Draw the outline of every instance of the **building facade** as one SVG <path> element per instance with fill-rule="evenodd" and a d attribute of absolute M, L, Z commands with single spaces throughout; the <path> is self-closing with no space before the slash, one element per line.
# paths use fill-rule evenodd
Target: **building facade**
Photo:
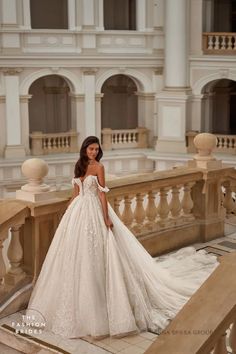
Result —
<path fill-rule="evenodd" d="M 203 131 L 221 134 L 234 134 L 236 130 L 236 105 L 235 101 L 236 87 L 236 0 L 39 0 L 0 0 L 0 155 L 3 159 L 22 158 L 32 155 L 40 155 L 58 152 L 76 152 L 82 140 L 89 135 L 96 135 L 102 138 L 104 149 L 147 147 L 158 153 L 186 152 L 186 132 L 191 131 Z"/>

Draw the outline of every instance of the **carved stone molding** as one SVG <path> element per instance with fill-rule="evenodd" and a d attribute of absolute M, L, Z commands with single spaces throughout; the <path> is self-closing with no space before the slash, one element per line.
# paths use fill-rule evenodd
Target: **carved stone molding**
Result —
<path fill-rule="evenodd" d="M 155 69 L 154 72 L 155 75 L 163 75 L 163 67 L 159 67 Z"/>
<path fill-rule="evenodd" d="M 82 68 L 82 71 L 84 75 L 96 75 L 96 74 L 98 70 L 97 68 Z"/>
<path fill-rule="evenodd" d="M 19 68 L 2 68 L 1 70 L 5 76 L 13 76 L 17 75 L 23 71 L 23 69 Z"/>
<path fill-rule="evenodd" d="M 28 103 L 28 102 L 32 97 L 34 95 L 21 95 L 20 98 L 20 102 L 23 103 Z"/>

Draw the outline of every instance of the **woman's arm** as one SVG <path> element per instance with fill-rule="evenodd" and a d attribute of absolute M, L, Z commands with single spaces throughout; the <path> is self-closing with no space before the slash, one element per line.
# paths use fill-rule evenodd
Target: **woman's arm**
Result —
<path fill-rule="evenodd" d="M 104 220 L 107 227 L 113 227 L 112 221 L 110 219 L 108 213 L 108 205 L 105 192 L 103 192 L 99 191 L 99 197 L 101 201 L 103 212 Z M 99 184 L 103 187 L 105 187 L 105 177 L 104 166 L 100 164 L 98 167 L 97 171 L 97 175 Z"/>
<path fill-rule="evenodd" d="M 75 197 L 79 194 L 80 190 L 79 186 L 75 183 L 74 186 L 72 193 L 72 196 L 67 206 L 68 208 L 69 206 Z"/>

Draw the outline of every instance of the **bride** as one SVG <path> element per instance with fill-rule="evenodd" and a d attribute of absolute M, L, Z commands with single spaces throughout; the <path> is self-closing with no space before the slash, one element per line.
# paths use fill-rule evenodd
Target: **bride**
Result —
<path fill-rule="evenodd" d="M 105 186 L 104 168 L 100 161 L 103 154 L 97 137 L 89 136 L 83 142 L 80 152 L 80 157 L 75 166 L 75 176 L 72 180 L 73 188 L 73 196 L 67 209 L 63 216 L 52 241 L 30 299 L 27 312 L 34 311 L 40 313 L 46 320 L 46 326 L 48 330 L 67 338 L 77 338 L 89 335 L 93 337 L 110 336 L 122 336 L 148 330 L 160 333 L 217 266 L 218 262 L 214 256 L 207 254 L 203 251 L 196 252 L 193 247 L 186 247 L 163 259 L 153 259 L 136 238 L 121 221 L 107 202 L 105 193 L 110 190 Z"/>

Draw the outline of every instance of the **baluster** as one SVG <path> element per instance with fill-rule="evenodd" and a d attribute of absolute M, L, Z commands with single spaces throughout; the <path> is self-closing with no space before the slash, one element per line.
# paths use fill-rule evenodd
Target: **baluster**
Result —
<path fill-rule="evenodd" d="M 135 232 L 140 232 L 142 229 L 144 223 L 145 217 L 145 212 L 143 204 L 144 198 L 146 194 L 147 193 L 137 193 L 136 196 L 136 206 L 134 212 L 135 227 L 133 228 Z"/>
<path fill-rule="evenodd" d="M 120 144 L 122 140 L 121 138 L 121 134 L 119 132 L 117 135 L 117 143 Z"/>
<path fill-rule="evenodd" d="M 226 48 L 226 39 L 225 35 L 222 35 L 221 37 L 222 39 L 221 44 L 221 48 L 219 49 L 225 50 Z"/>
<path fill-rule="evenodd" d="M 8 258 L 10 263 L 10 268 L 7 273 L 5 277 L 5 282 L 9 284 L 14 285 L 20 280 L 25 277 L 25 274 L 20 265 L 23 255 L 23 250 L 20 241 L 19 236 L 20 238 L 20 229 L 22 225 L 16 225 L 10 229 L 11 233 L 11 239 L 7 253 Z"/>
<path fill-rule="evenodd" d="M 6 274 L 6 267 L 5 262 L 3 256 L 3 243 L 8 236 L 8 235 L 7 231 L 5 234 L 1 234 L 0 239 L 0 286 L 4 284 L 4 278 Z"/>
<path fill-rule="evenodd" d="M 167 224 L 167 220 L 169 213 L 169 206 L 167 201 L 167 197 L 169 189 L 170 188 L 161 188 L 159 193 L 160 195 L 160 200 L 159 205 L 157 209 L 160 218 L 160 222 L 159 223 L 161 227 L 165 227 Z"/>
<path fill-rule="evenodd" d="M 225 148 L 225 139 L 226 138 L 222 137 L 221 142 L 221 147 L 224 148 Z"/>
<path fill-rule="evenodd" d="M 65 140 L 65 145 L 68 150 L 69 147 L 69 137 L 66 137 Z"/>
<path fill-rule="evenodd" d="M 47 149 L 47 138 L 43 138 L 43 150 Z"/>
<path fill-rule="evenodd" d="M 214 36 L 210 35 L 208 37 L 208 45 L 207 49 L 209 50 L 213 50 L 214 49 L 213 46 L 213 37 Z"/>
<path fill-rule="evenodd" d="M 181 204 L 179 195 L 180 193 L 180 189 L 179 191 L 180 186 L 173 186 L 172 189 L 172 196 L 171 200 L 170 205 L 169 204 L 171 214 L 173 219 L 175 219 L 175 224 L 177 220 L 178 221 L 180 214 L 181 208 Z"/>
<path fill-rule="evenodd" d="M 119 135 L 121 135 L 121 142 L 122 144 L 126 144 L 128 141 L 128 134 L 124 132 L 123 132 Z"/>
<path fill-rule="evenodd" d="M 150 230 L 151 229 L 158 224 L 155 223 L 155 220 L 157 216 L 157 209 L 155 203 L 156 194 L 157 192 L 152 190 L 148 192 L 148 202 L 146 210 L 147 226 Z"/>
<path fill-rule="evenodd" d="M 129 133 L 129 143 L 132 143 L 133 141 L 133 133 Z"/>
<path fill-rule="evenodd" d="M 234 146 L 234 139 L 233 138 L 229 138 L 229 147 L 231 150 Z"/>
<path fill-rule="evenodd" d="M 224 333 L 220 338 L 217 343 L 214 349 L 213 354 L 226 354 L 228 353 L 226 345 L 226 333 Z"/>
<path fill-rule="evenodd" d="M 181 205 L 183 210 L 184 216 L 187 219 L 192 219 L 193 217 L 192 213 L 191 212 L 194 205 L 193 202 L 191 195 L 191 189 L 195 183 L 188 183 L 184 184 L 184 189 L 183 187 L 184 194 Z"/>
<path fill-rule="evenodd" d="M 52 141 L 51 140 L 53 139 L 49 138 L 48 139 L 48 147 L 47 145 L 48 150 L 51 150 L 52 145 Z"/>
<path fill-rule="evenodd" d="M 131 207 L 133 195 L 128 194 L 130 195 L 124 195 L 124 210 L 122 216 L 122 220 L 125 225 L 130 229 L 133 221 L 133 213 Z"/>
<path fill-rule="evenodd" d="M 52 149 L 55 149 L 56 148 L 55 139 L 53 136 L 51 139 L 51 145 Z"/>
<path fill-rule="evenodd" d="M 232 198 L 232 191 L 231 187 L 230 182 L 226 182 L 222 185 L 225 187 L 225 194 L 223 204 L 223 206 L 226 210 L 227 215 L 229 216 L 229 215 L 233 210 L 235 206 L 235 205 Z"/>
<path fill-rule="evenodd" d="M 220 48 L 220 37 L 221 36 L 217 35 L 215 37 L 215 43 L 214 48 L 215 50 L 219 50 Z"/>
<path fill-rule="evenodd" d="M 230 333 L 229 339 L 229 343 L 232 350 L 232 354 L 236 354 L 236 321 L 235 321 L 232 326 Z"/>
<path fill-rule="evenodd" d="M 123 199 L 123 197 L 116 197 L 114 200 L 114 210 L 118 217 L 122 220 L 122 216 L 120 212 L 120 204 Z"/>
<path fill-rule="evenodd" d="M 230 35 L 226 38 L 228 39 L 227 46 L 227 50 L 232 50 L 233 48 L 233 37 L 234 36 Z"/>
<path fill-rule="evenodd" d="M 235 50 L 236 50 L 236 36 L 232 36 L 232 49 Z"/>

